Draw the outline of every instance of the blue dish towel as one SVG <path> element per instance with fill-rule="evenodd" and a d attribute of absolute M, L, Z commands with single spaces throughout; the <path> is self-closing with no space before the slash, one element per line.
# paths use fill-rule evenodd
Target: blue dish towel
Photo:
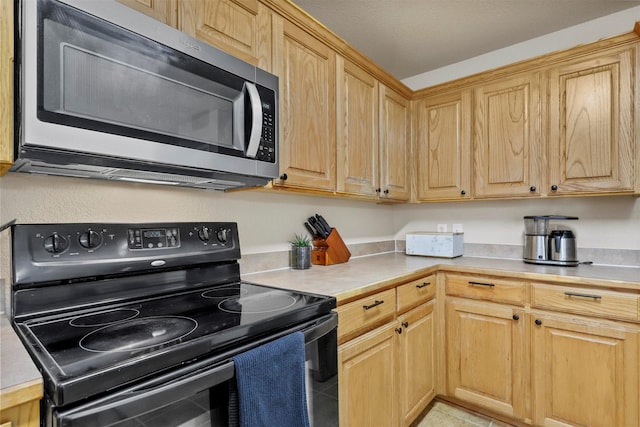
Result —
<path fill-rule="evenodd" d="M 239 427 L 310 427 L 306 398 L 305 381 L 305 353 L 304 334 L 300 332 L 295 332 L 234 357 L 238 397 Z"/>

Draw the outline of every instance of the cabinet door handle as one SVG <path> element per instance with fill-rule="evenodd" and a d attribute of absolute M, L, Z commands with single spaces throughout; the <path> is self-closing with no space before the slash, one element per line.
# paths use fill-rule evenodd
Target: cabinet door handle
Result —
<path fill-rule="evenodd" d="M 491 283 L 486 283 L 473 281 L 469 281 L 468 284 L 474 286 L 480 286 L 491 287 L 495 287 L 495 284 Z"/>
<path fill-rule="evenodd" d="M 284 173 L 278 177 L 282 180 L 286 180 L 288 179 L 288 175 L 285 173 Z"/>
<path fill-rule="evenodd" d="M 373 304 L 368 305 L 364 305 L 363 308 L 364 310 L 368 310 L 380 305 L 384 303 L 384 301 L 382 300 L 375 300 Z"/>
<path fill-rule="evenodd" d="M 385 189 L 384 192 L 384 194 L 389 194 L 389 190 L 387 189 Z"/>
<path fill-rule="evenodd" d="M 405 321 L 406 322 L 402 322 L 402 326 L 405 328 L 407 328 L 409 325 L 409 323 Z"/>
<path fill-rule="evenodd" d="M 536 319 L 535 322 L 535 324 L 539 326 L 542 325 L 542 321 L 540 319 Z"/>
<path fill-rule="evenodd" d="M 416 288 L 421 289 L 430 285 L 432 283 L 430 282 L 423 282 L 422 284 L 418 285 L 416 285 Z"/>
<path fill-rule="evenodd" d="M 587 298 L 597 300 L 601 299 L 602 297 L 599 295 L 586 294 L 571 292 L 565 292 L 564 294 L 569 297 L 576 297 Z"/>
<path fill-rule="evenodd" d="M 535 192 L 537 188 L 535 187 L 537 186 L 531 186 L 530 188 L 530 192 Z"/>
<path fill-rule="evenodd" d="M 402 328 L 396 328 L 395 331 L 396 333 L 401 334 L 402 332 Z"/>
<path fill-rule="evenodd" d="M 463 196 L 466 195 L 466 191 L 465 190 L 461 190 L 460 194 Z"/>
<path fill-rule="evenodd" d="M 558 186 L 554 184 L 554 185 L 551 186 L 551 190 L 553 191 L 557 191 L 558 187 Z"/>
<path fill-rule="evenodd" d="M 378 193 L 382 192 L 381 191 L 381 188 L 376 188 L 375 192 Z"/>
<path fill-rule="evenodd" d="M 515 314 L 512 316 L 513 320 L 517 321 L 517 319 L 518 321 L 520 317 L 518 316 L 520 315 Z"/>

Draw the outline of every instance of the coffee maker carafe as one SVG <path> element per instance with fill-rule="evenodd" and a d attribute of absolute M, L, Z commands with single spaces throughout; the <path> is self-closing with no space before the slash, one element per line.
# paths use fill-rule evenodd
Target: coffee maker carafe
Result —
<path fill-rule="evenodd" d="M 557 228 L 552 230 L 548 221 L 557 220 L 578 220 L 578 217 L 551 215 L 545 215 L 541 216 L 524 216 L 525 229 L 523 259 L 525 263 L 570 266 L 574 266 L 578 265 L 575 235 L 571 230 L 567 229 Z"/>

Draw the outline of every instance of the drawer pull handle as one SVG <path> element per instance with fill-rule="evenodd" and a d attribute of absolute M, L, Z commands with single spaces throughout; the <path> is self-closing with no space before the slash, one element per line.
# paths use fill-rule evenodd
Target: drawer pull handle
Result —
<path fill-rule="evenodd" d="M 416 288 L 421 289 L 425 287 L 430 285 L 432 283 L 430 282 L 423 282 L 422 284 L 418 285 L 416 285 Z"/>
<path fill-rule="evenodd" d="M 512 316 L 513 320 L 518 321 L 520 319 L 519 315 L 515 314 Z"/>
<path fill-rule="evenodd" d="M 602 298 L 600 295 L 596 295 L 586 294 L 571 292 L 565 292 L 565 295 L 569 297 L 575 297 L 588 298 L 596 300 L 598 300 Z"/>
<path fill-rule="evenodd" d="M 380 305 L 384 303 L 384 301 L 382 300 L 375 300 L 373 304 L 368 305 L 364 305 L 363 308 L 364 310 L 368 310 Z"/>
<path fill-rule="evenodd" d="M 495 284 L 491 283 L 485 283 L 481 282 L 469 281 L 468 284 L 474 286 L 480 286 L 491 287 L 495 287 Z"/>
<path fill-rule="evenodd" d="M 405 328 L 407 328 L 409 325 L 409 323 L 407 322 L 402 322 L 402 326 Z"/>

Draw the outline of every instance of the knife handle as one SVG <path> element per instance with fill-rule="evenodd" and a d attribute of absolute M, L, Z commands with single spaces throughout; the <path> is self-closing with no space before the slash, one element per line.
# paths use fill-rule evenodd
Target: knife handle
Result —
<path fill-rule="evenodd" d="M 311 235 L 314 239 L 315 238 L 319 237 L 318 233 L 315 230 L 308 222 L 305 222 L 304 225 L 307 230 Z"/>

